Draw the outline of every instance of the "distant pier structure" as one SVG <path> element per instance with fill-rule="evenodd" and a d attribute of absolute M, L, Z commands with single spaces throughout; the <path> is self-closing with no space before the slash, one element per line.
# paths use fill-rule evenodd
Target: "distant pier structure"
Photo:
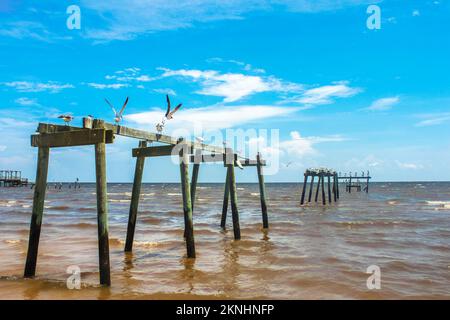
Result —
<path fill-rule="evenodd" d="M 351 193 L 354 189 L 357 193 L 363 191 L 367 193 L 369 192 L 369 187 L 370 179 L 372 178 L 369 171 L 367 171 L 367 175 L 364 171 L 359 174 L 357 172 L 353 173 L 351 172 L 347 174 L 345 172 L 343 176 L 339 171 L 339 173 L 338 180 L 344 180 L 346 188 L 346 192 Z"/>
<path fill-rule="evenodd" d="M 314 200 L 317 204 L 319 197 L 319 192 L 321 188 L 321 196 L 322 204 L 326 205 L 328 195 L 328 201 L 330 204 L 334 201 L 336 203 L 339 198 L 339 192 L 338 175 L 336 171 L 330 169 L 324 168 L 312 168 L 306 170 L 304 174 L 304 180 L 302 193 L 301 198 L 301 206 L 305 203 L 306 194 L 308 183 L 309 185 L 308 202 L 312 201 L 313 192 L 315 188 L 315 195 Z M 318 179 L 316 188 L 314 183 L 316 176 Z M 325 179 L 327 179 L 327 191 L 325 191 Z M 311 179 L 309 183 L 310 177 Z"/>
<path fill-rule="evenodd" d="M 27 186 L 28 184 L 28 179 L 24 178 L 22 178 L 22 174 L 21 171 L 13 170 L 0 170 L 0 186 L 7 187 L 12 187 Z"/>

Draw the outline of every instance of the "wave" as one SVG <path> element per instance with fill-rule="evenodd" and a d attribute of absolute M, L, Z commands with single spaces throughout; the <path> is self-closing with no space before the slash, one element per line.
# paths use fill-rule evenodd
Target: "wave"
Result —
<path fill-rule="evenodd" d="M 426 202 L 429 206 L 433 206 L 435 210 L 450 210 L 450 201 L 426 201 Z"/>

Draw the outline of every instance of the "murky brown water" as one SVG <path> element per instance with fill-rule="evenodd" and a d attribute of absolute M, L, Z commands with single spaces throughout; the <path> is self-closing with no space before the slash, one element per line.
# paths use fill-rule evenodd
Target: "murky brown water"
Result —
<path fill-rule="evenodd" d="M 214 298 L 328 299 L 419 298 L 450 298 L 450 183 L 375 183 L 369 195 L 361 193 L 343 194 L 339 203 L 324 207 L 319 205 L 300 208 L 299 204 L 300 186 L 293 184 L 267 184 L 270 230 L 262 231 L 257 184 L 240 184 L 238 193 L 241 224 L 242 240 L 234 242 L 230 218 L 227 232 L 219 228 L 222 202 L 223 186 L 219 184 L 200 184 L 194 216 L 197 260 L 185 259 L 180 187 L 175 184 L 160 185 L 144 184 L 133 254 L 125 254 L 123 250 L 128 214 L 131 184 L 112 184 L 108 186 L 110 202 L 110 243 L 112 288 L 98 287 L 98 272 L 95 185 L 85 185 L 76 192 L 64 186 L 62 190 L 49 189 L 43 223 L 36 279 L 23 281 L 22 276 L 27 246 L 33 192 L 28 188 L 0 188 L 0 299 L 115 298 L 119 299 Z M 66 268 L 71 265 L 78 265 L 82 272 L 82 290 L 69 290 L 66 286 Z M 367 290 L 366 267 L 377 264 L 381 269 L 382 290 Z"/>

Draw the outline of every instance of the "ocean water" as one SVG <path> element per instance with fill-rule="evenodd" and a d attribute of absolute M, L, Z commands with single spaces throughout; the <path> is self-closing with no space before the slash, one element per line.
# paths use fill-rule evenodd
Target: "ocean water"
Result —
<path fill-rule="evenodd" d="M 109 184 L 111 288 L 98 286 L 98 265 L 95 184 L 83 184 L 79 190 L 69 189 L 67 184 L 60 190 L 50 187 L 46 198 L 36 278 L 24 280 L 22 276 L 26 255 L 33 191 L 29 188 L 0 188 L 0 299 L 196 299 L 203 298 L 270 299 L 399 299 L 450 298 L 450 183 L 372 183 L 370 193 L 346 193 L 341 189 L 341 198 L 338 203 L 325 206 L 318 204 L 299 206 L 301 184 L 266 184 L 270 229 L 263 230 L 257 184 L 238 184 L 238 201 L 242 239 L 234 242 L 230 212 L 225 232 L 220 227 L 223 192 L 223 184 L 199 184 L 194 215 L 194 225 L 197 259 L 187 259 L 183 233 L 183 220 L 180 185 L 176 184 L 143 184 L 135 237 L 134 252 L 127 254 L 123 252 L 132 184 Z M 81 290 L 69 290 L 66 285 L 68 266 L 79 266 L 82 285 Z M 373 264 L 381 269 L 381 289 L 369 290 L 366 284 L 368 276 L 366 270 Z"/>

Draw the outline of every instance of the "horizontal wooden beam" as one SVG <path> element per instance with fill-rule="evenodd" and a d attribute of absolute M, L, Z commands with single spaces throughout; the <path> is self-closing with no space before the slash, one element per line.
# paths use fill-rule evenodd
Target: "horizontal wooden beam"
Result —
<path fill-rule="evenodd" d="M 41 133 L 56 133 L 63 132 L 80 130 L 84 130 L 83 128 L 66 125 L 60 125 L 45 123 L 39 123 L 36 132 Z"/>
<path fill-rule="evenodd" d="M 152 147 L 136 148 L 132 150 L 132 156 L 135 157 L 153 157 L 164 156 L 168 156 L 172 155 L 172 152 L 174 148 L 174 146 L 154 146 Z"/>
<path fill-rule="evenodd" d="M 34 147 L 66 147 L 88 145 L 92 145 L 98 143 L 113 143 L 114 137 L 112 131 L 103 129 L 93 129 L 91 130 L 80 130 L 63 132 L 51 133 L 45 133 L 33 135 L 31 137 L 31 145 Z"/>
<path fill-rule="evenodd" d="M 105 129 L 112 130 L 115 134 L 127 137 L 134 138 L 151 142 L 158 142 L 172 145 L 176 145 L 179 141 L 179 139 L 174 137 L 169 136 L 137 129 L 130 128 L 123 126 L 107 123 L 105 121 Z M 225 153 L 224 148 L 205 144 L 196 142 L 182 141 L 190 147 L 201 150 L 216 153 Z M 88 118 L 83 118 L 83 127 L 88 129 L 92 128 L 92 119 Z"/>
<path fill-rule="evenodd" d="M 351 176 L 344 177 L 346 176 L 341 176 L 337 178 L 340 179 L 350 179 L 351 177 L 352 181 L 354 179 L 372 179 L 372 177 L 368 176 L 353 176 L 349 177 Z"/>

